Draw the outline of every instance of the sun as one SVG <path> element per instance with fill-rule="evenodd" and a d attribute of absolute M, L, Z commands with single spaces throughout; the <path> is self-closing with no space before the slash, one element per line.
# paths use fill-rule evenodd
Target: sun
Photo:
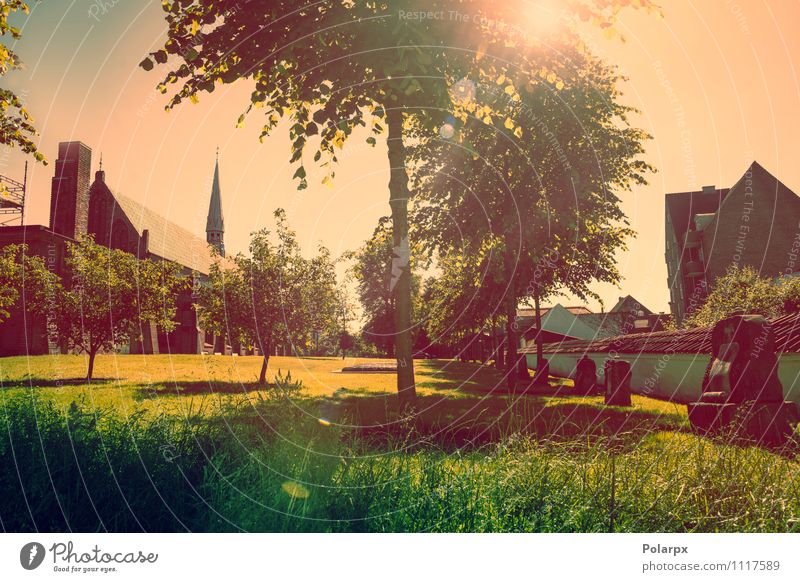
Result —
<path fill-rule="evenodd" d="M 565 10 L 565 3 L 554 0 L 525 0 L 523 6 L 523 11 L 526 29 L 536 36 L 545 36 L 554 32 L 561 24 Z"/>

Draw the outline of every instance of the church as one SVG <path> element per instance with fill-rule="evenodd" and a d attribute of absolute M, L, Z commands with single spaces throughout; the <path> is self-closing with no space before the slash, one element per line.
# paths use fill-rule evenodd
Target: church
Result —
<path fill-rule="evenodd" d="M 64 277 L 66 244 L 90 233 L 98 244 L 131 253 L 142 259 L 167 260 L 181 265 L 186 275 L 196 277 L 194 288 L 207 277 L 213 258 L 213 247 L 224 257 L 224 231 L 218 157 L 216 162 L 210 199 L 205 240 L 170 221 L 132 199 L 110 190 L 101 164 L 92 181 L 91 170 L 92 149 L 80 141 L 60 142 L 51 188 L 50 225 L 0 226 L 0 247 L 12 244 L 27 244 L 29 254 L 42 256 L 48 269 Z M 164 333 L 152 324 L 143 326 L 139 333 L 133 334 L 129 346 L 120 346 L 120 350 L 132 353 L 165 353 L 196 354 L 214 352 L 215 339 L 199 327 L 193 304 L 193 293 L 190 289 L 178 297 L 176 318 L 178 325 L 174 332 Z M 27 314 L 22 298 L 11 310 L 11 317 L 0 326 L 0 356 L 57 354 L 61 349 L 48 338 L 46 318 Z"/>

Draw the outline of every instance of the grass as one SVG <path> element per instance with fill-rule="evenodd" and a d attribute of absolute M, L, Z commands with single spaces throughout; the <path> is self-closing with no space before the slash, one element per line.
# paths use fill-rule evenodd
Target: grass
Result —
<path fill-rule="evenodd" d="M 269 365 L 302 381 L 302 388 L 281 382 L 265 391 L 255 386 L 258 358 L 183 356 L 102 356 L 97 361 L 97 377 L 107 379 L 89 387 L 64 379 L 80 377 L 84 360 L 76 356 L 0 359 L 0 461 L 6 470 L 0 473 L 0 524 L 5 531 L 677 531 L 800 531 L 800 472 L 796 444 L 779 452 L 736 445 L 692 435 L 682 406 L 635 396 L 632 410 L 603 406 L 599 398 L 573 396 L 569 383 L 556 383 L 531 395 L 505 394 L 500 373 L 477 365 L 442 361 L 419 362 L 417 369 L 420 397 L 414 418 L 398 417 L 392 375 L 338 373 L 343 360 L 319 358 L 274 358 Z"/>

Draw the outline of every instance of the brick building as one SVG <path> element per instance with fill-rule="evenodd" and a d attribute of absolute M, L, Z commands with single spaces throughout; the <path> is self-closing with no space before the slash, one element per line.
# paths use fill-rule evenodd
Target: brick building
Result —
<path fill-rule="evenodd" d="M 92 234 L 98 244 L 132 253 L 141 259 L 166 260 L 182 265 L 187 276 L 196 275 L 201 281 L 208 273 L 212 258 L 211 245 L 224 250 L 224 230 L 222 218 L 218 160 L 215 170 L 208 220 L 211 229 L 204 240 L 133 200 L 111 190 L 106 182 L 102 164 L 91 182 L 91 149 L 83 143 L 74 141 L 60 143 L 51 189 L 50 226 L 36 225 L 0 227 L 0 247 L 10 244 L 27 244 L 29 253 L 44 257 L 47 267 L 58 275 L 64 275 L 64 259 L 67 242 L 85 234 Z M 132 337 L 130 345 L 121 348 L 136 353 L 198 353 L 211 350 L 214 341 L 199 328 L 190 290 L 178 296 L 176 317 L 179 326 L 168 334 L 161 332 L 153 325 L 146 326 Z M 47 323 L 43 317 L 33 317 L 24 310 L 24 296 L 0 329 L 0 356 L 45 354 L 59 350 L 47 338 Z"/>
<path fill-rule="evenodd" d="M 766 277 L 775 277 L 792 274 L 799 270 L 797 258 L 800 236 L 800 198 L 760 165 L 754 161 L 739 181 L 731 188 L 719 189 L 708 185 L 699 191 L 667 194 L 665 200 L 665 230 L 666 242 L 665 257 L 667 265 L 671 313 L 679 325 L 695 309 L 701 305 L 714 281 L 732 265 L 741 267 L 750 266 Z"/>

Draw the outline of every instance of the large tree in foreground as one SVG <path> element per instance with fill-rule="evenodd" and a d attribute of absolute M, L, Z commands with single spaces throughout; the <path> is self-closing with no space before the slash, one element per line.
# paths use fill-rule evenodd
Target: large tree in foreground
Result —
<path fill-rule="evenodd" d="M 506 110 L 504 129 L 493 128 L 472 114 L 451 121 L 451 130 L 440 139 L 426 139 L 422 128 L 410 157 L 415 161 L 414 187 L 417 198 L 415 218 L 424 239 L 446 256 L 454 254 L 465 265 L 464 272 L 481 272 L 479 287 L 500 285 L 500 293 L 495 292 L 491 315 L 499 311 L 506 322 L 509 386 L 516 383 L 516 313 L 519 302 L 530 300 L 536 308 L 536 328 L 541 330 L 540 301 L 562 290 L 583 298 L 594 295 L 590 285 L 596 281 L 617 283 L 620 277 L 615 256 L 632 233 L 621 207 L 619 192 L 645 183 L 645 174 L 653 168 L 641 159 L 646 134 L 628 123 L 630 108 L 621 103 L 618 85 L 621 79 L 617 73 L 584 50 L 565 47 L 558 89 L 542 84 L 528 86 L 515 101 L 501 92 L 484 88 L 471 98 L 490 105 L 495 111 Z M 542 364 L 541 334 L 537 335 L 538 368 Z"/>
<path fill-rule="evenodd" d="M 558 53 L 561 45 L 578 43 L 575 34 L 561 31 L 551 38 L 538 38 L 520 25 L 520 14 L 530 14 L 530 5 L 523 1 L 506 2 L 390 0 L 370 2 L 327 0 L 305 4 L 287 0 L 165 0 L 163 4 L 168 25 L 168 37 L 163 47 L 141 62 L 144 69 L 172 61 L 159 89 L 166 93 L 174 88 L 169 107 L 214 90 L 218 84 L 248 79 L 254 84 L 250 106 L 238 121 L 242 124 L 251 108 L 263 108 L 266 119 L 261 137 L 269 135 L 286 117 L 293 149 L 291 161 L 299 164 L 295 176 L 305 188 L 305 153 L 328 167 L 335 163 L 346 139 L 360 126 L 368 126 L 376 135 L 386 131 L 388 160 L 390 169 L 389 190 L 395 256 L 402 261 L 408 254 L 408 188 L 404 128 L 410 117 L 432 134 L 439 130 L 453 106 L 449 88 L 465 77 L 476 83 L 498 83 L 511 96 L 530 83 L 558 84 Z M 398 361 L 398 391 L 402 405 L 412 404 L 415 398 L 411 329 L 411 275 L 407 265 L 401 265 L 395 289 L 395 348 Z M 608 24 L 625 1 L 574 0 L 568 3 L 573 17 Z M 481 115 L 487 123 L 504 123 L 488 110 Z M 452 14 L 466 15 L 470 20 L 453 19 Z M 419 17 L 430 13 L 442 15 L 434 18 Z M 531 14 L 531 25 L 539 15 Z"/>
<path fill-rule="evenodd" d="M 34 310 L 48 318 L 48 328 L 53 342 L 88 355 L 87 381 L 92 382 L 95 358 L 100 350 L 109 350 L 126 343 L 140 334 L 143 327 L 153 321 L 161 330 L 169 332 L 175 329 L 176 300 L 179 293 L 190 285 L 190 278 L 182 274 L 180 265 L 166 261 L 141 260 L 129 253 L 96 244 L 88 235 L 77 242 L 68 242 L 65 263 L 67 276 L 63 280 L 51 279 L 49 287 L 32 305 Z"/>

